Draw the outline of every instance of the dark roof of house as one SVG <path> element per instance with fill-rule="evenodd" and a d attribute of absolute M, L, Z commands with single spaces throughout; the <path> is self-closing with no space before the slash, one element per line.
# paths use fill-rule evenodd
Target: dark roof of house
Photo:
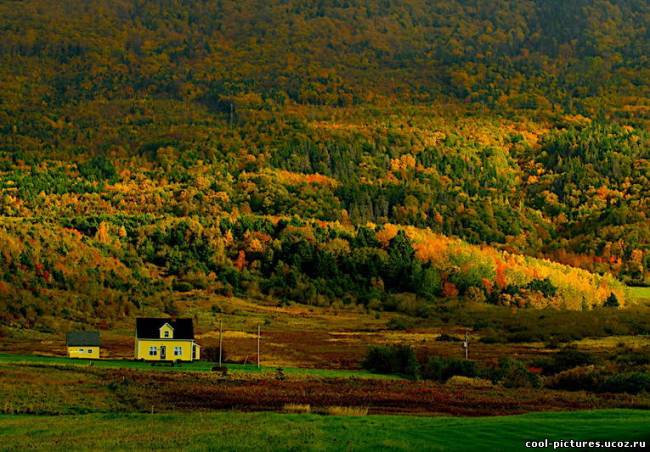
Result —
<path fill-rule="evenodd" d="M 188 318 L 173 319 L 167 318 L 136 318 L 136 337 L 142 339 L 160 339 L 160 328 L 167 323 L 174 329 L 174 339 L 194 339 L 193 320 Z"/>
<path fill-rule="evenodd" d="M 66 344 L 69 346 L 100 346 L 100 336 L 99 332 L 93 331 L 75 331 L 69 332 L 66 336 Z"/>

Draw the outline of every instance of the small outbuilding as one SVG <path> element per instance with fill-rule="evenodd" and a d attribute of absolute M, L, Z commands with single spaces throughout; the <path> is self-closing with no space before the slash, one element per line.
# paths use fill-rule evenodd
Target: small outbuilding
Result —
<path fill-rule="evenodd" d="M 68 333 L 66 337 L 66 342 L 68 357 L 72 358 L 91 359 L 100 359 L 100 349 L 101 345 L 99 332 L 95 331 L 74 331 Z"/>

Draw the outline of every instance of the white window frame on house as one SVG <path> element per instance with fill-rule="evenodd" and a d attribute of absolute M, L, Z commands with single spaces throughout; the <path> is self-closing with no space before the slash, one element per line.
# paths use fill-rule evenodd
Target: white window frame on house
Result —
<path fill-rule="evenodd" d="M 174 349 L 174 356 L 182 356 L 182 346 L 175 346 Z"/>
<path fill-rule="evenodd" d="M 88 349 L 87 352 L 87 353 L 91 354 L 89 353 L 92 353 L 92 349 Z"/>
<path fill-rule="evenodd" d="M 79 354 L 80 353 L 83 353 L 85 351 L 83 350 L 85 349 L 82 348 L 78 349 Z"/>
<path fill-rule="evenodd" d="M 150 346 L 149 349 L 149 356 L 157 356 L 158 351 L 156 346 Z"/>
<path fill-rule="evenodd" d="M 165 332 L 164 330 L 164 338 L 168 338 L 170 337 L 170 333 L 167 329 Z"/>

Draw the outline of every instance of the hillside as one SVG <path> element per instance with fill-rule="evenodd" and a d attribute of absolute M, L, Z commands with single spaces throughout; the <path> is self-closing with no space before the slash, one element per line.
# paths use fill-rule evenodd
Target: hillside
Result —
<path fill-rule="evenodd" d="M 169 291 L 243 296 L 256 300 L 294 301 L 315 306 L 352 309 L 358 307 L 371 311 L 396 311 L 425 318 L 434 314 L 435 300 L 453 299 L 462 296 L 471 301 L 523 308 L 549 307 L 588 310 L 606 303 L 625 304 L 624 287 L 609 275 L 603 277 L 551 262 L 472 245 L 412 227 L 403 229 L 387 223 L 376 232 L 370 227 L 345 227 L 335 224 L 305 222 L 297 218 L 275 220 L 248 216 L 156 218 L 152 216 L 105 215 L 62 218 L 61 225 L 31 221 L 12 221 L 0 227 L 0 238 L 5 245 L 1 253 L 0 302 L 3 323 L 30 327 L 48 325 L 53 317 L 79 321 L 92 318 L 110 321 L 127 317 L 146 306 L 173 314 L 179 311 Z"/>
<path fill-rule="evenodd" d="M 2 81 L 11 94 L 6 105 L 12 110 L 16 101 L 27 114 L 25 101 L 56 107 L 102 99 L 161 97 L 170 100 L 204 104 L 215 111 L 227 110 L 227 96 L 261 96 L 263 102 L 344 106 L 363 103 L 378 97 L 416 101 L 450 97 L 513 111 L 528 110 L 552 113 L 559 111 L 596 114 L 606 106 L 612 115 L 637 121 L 648 118 L 648 69 L 650 8 L 645 0 L 499 0 L 405 1 L 397 3 L 378 0 L 287 1 L 281 0 L 201 1 L 157 0 L 102 0 L 90 3 L 80 0 L 61 1 L 29 0 L 3 2 L 0 12 L 3 19 L 1 53 L 3 61 Z"/>
<path fill-rule="evenodd" d="M 650 6 L 643 0 L 553 1 L 478 0 L 389 2 L 357 0 L 321 2 L 265 1 L 59 1 L 25 0 L 0 3 L 0 293 L 3 322 L 34 327 L 42 317 L 117 319 L 150 306 L 173 314 L 177 308 L 168 293 L 203 291 L 282 303 L 360 307 L 372 311 L 398 311 L 426 317 L 451 299 L 518 307 L 555 307 L 586 310 L 603 305 L 626 305 L 625 284 L 650 284 L 650 167 L 649 102 Z"/>

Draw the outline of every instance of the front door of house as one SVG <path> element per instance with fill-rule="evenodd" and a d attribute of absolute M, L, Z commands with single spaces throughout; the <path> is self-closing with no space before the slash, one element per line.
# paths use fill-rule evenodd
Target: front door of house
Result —
<path fill-rule="evenodd" d="M 166 358 L 166 346 L 161 346 L 160 349 L 160 358 L 161 360 L 165 360 Z"/>

